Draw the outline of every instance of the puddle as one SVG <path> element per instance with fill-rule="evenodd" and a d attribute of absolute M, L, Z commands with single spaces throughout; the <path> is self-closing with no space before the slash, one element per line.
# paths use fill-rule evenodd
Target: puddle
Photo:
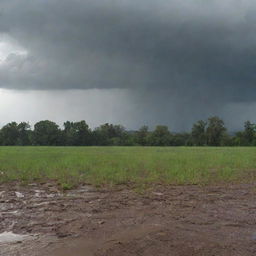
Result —
<path fill-rule="evenodd" d="M 43 190 L 34 190 L 35 194 L 36 195 L 34 196 L 39 198 L 43 196 L 41 195 L 45 193 L 45 191 Z"/>
<path fill-rule="evenodd" d="M 20 242 L 24 240 L 30 236 L 27 235 L 23 235 L 15 234 L 12 232 L 4 232 L 0 234 L 0 244 L 3 243 L 7 243 Z"/>
<path fill-rule="evenodd" d="M 95 192 L 96 192 L 93 186 L 87 185 L 83 185 L 85 186 L 80 187 L 80 189 L 72 190 L 66 193 L 66 196 L 70 197 L 74 197 L 84 195 L 82 196 L 87 197 L 89 194 L 90 196 Z"/>
<path fill-rule="evenodd" d="M 23 194 L 19 192 L 15 192 L 16 197 L 19 198 L 23 198 L 25 196 Z"/>
<path fill-rule="evenodd" d="M 16 210 L 13 210 L 15 211 L 10 211 L 2 212 L 2 214 L 12 214 L 17 215 L 22 214 L 18 212 L 20 211 Z"/>

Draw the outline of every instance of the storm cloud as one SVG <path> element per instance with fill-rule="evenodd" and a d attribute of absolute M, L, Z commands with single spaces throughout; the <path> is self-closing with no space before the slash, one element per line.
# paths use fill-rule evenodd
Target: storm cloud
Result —
<path fill-rule="evenodd" d="M 131 102 L 137 110 L 133 121 L 144 119 L 149 123 L 162 122 L 169 124 L 173 121 L 179 123 L 179 128 L 187 127 L 189 123 L 212 114 L 225 114 L 224 108 L 233 104 L 250 104 L 255 101 L 256 61 L 256 3 L 252 0 L 215 0 L 211 1 L 199 0 L 180 1 L 176 0 L 139 0 L 32 0 L 28 1 L 14 0 L 0 0 L 0 40 L 19 49 L 12 52 L 0 60 L 0 87 L 6 89 L 27 90 L 120 89 L 131 90 L 129 97 L 133 95 Z"/>

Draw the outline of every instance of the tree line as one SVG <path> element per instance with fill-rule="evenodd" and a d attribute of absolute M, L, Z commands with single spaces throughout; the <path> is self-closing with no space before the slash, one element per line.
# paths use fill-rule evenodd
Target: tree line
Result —
<path fill-rule="evenodd" d="M 145 146 L 256 146 L 256 125 L 247 120 L 244 124 L 244 129 L 234 134 L 229 134 L 224 124 L 223 120 L 216 116 L 212 116 L 206 120 L 201 120 L 193 124 L 191 132 L 177 133 L 170 132 L 167 126 L 161 125 L 156 126 L 151 132 L 147 126 L 142 126 L 138 131 L 128 131 L 121 125 L 117 125 L 106 123 L 94 129 L 90 129 L 88 125 L 85 121 L 74 122 L 66 121 L 61 129 L 55 122 L 47 120 L 37 122 L 32 129 L 28 122 L 15 123 L 17 122 L 11 122 L 3 126 L 0 131 L 0 145 L 5 146 L 17 145 L 24 146 L 28 145 L 49 146 L 134 146 L 138 145 Z"/>

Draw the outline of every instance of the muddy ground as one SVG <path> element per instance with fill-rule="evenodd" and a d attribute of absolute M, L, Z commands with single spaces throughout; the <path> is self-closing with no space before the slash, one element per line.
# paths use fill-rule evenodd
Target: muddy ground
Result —
<path fill-rule="evenodd" d="M 208 256 L 238 256 L 256 255 L 256 184 L 212 186 L 157 186 L 141 194 L 128 187 L 99 190 L 89 186 L 83 186 L 65 193 L 58 190 L 54 184 L 50 183 L 44 184 L 31 184 L 25 187 L 17 184 L 0 185 L 0 234 L 4 232 L 10 232 L 27 235 L 23 241 L 9 242 L 0 242 L 0 256 L 7 256 L 83 256 L 125 256 L 132 255 L 149 256 L 154 255 L 191 256 L 195 255 Z"/>

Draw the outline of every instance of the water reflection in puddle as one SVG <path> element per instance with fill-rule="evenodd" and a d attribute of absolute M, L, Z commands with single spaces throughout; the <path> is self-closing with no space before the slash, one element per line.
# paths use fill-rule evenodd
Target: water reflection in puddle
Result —
<path fill-rule="evenodd" d="M 7 243 L 20 242 L 28 238 L 30 236 L 26 235 L 23 235 L 15 234 L 12 232 L 4 232 L 0 234 L 0 244 L 3 243 Z"/>

